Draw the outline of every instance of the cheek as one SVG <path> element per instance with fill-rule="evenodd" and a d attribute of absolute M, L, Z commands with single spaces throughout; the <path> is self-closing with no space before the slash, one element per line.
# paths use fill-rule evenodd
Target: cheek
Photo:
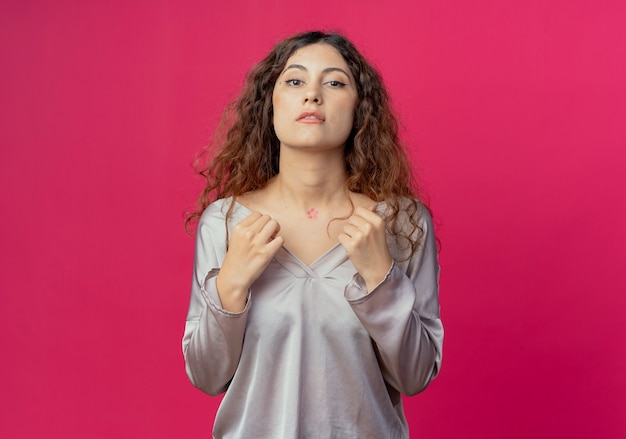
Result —
<path fill-rule="evenodd" d="M 286 122 L 285 121 L 287 111 L 286 113 L 284 106 L 284 102 L 279 95 L 275 93 L 272 98 L 273 109 L 272 122 L 275 134 L 280 141 L 284 138 Z"/>
<path fill-rule="evenodd" d="M 279 121 L 287 115 L 286 106 L 287 102 L 278 94 L 274 94 L 272 100 L 274 120 Z"/>
<path fill-rule="evenodd" d="M 274 126 L 275 126 L 278 121 L 280 121 L 281 111 L 281 107 L 280 98 L 276 97 L 276 95 L 275 94 L 272 98 L 272 122 Z"/>
<path fill-rule="evenodd" d="M 344 122 L 345 124 L 350 126 L 350 130 L 353 127 L 355 118 L 356 103 L 352 102 L 345 105 L 342 111 L 342 113 L 344 116 Z"/>

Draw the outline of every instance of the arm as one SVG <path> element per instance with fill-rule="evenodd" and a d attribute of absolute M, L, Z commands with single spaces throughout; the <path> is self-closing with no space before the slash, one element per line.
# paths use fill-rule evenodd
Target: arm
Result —
<path fill-rule="evenodd" d="M 210 395 L 216 395 L 225 391 L 236 369 L 240 357 L 249 306 L 249 302 L 241 313 L 232 313 L 223 309 L 216 285 L 216 278 L 225 255 L 225 236 L 219 232 L 215 238 L 211 233 L 224 229 L 223 222 L 218 226 L 216 219 L 203 215 L 197 228 L 194 268 L 189 309 L 182 343 L 187 375 L 194 385 Z"/>
<path fill-rule="evenodd" d="M 267 216 L 253 213 L 234 226 L 230 234 L 229 249 L 225 249 L 225 235 L 219 234 L 215 239 L 212 234 L 224 228 L 224 217 L 210 215 L 214 208 L 210 207 L 203 215 L 198 226 L 196 244 L 194 270 L 190 305 L 183 340 L 183 351 L 186 363 L 187 374 L 194 385 L 207 393 L 214 395 L 225 391 L 236 370 L 241 353 L 250 303 L 249 288 L 264 270 L 282 243 L 282 238 L 277 236 L 279 228 L 278 223 Z"/>
<path fill-rule="evenodd" d="M 412 395 L 424 390 L 439 372 L 442 356 L 443 328 L 440 318 L 438 296 L 439 265 L 437 259 L 437 249 L 430 215 L 423 208 L 421 222 L 424 232 L 421 245 L 405 265 L 394 262 L 382 281 L 369 292 L 365 280 L 358 273 L 346 288 L 345 295 L 357 316 L 372 338 L 378 351 L 379 362 L 385 380 L 398 391 L 406 395 Z"/>

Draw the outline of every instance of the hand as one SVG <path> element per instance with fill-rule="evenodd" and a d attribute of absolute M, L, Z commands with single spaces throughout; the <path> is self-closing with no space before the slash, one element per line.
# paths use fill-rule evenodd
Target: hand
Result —
<path fill-rule="evenodd" d="M 278 222 L 265 215 L 254 212 L 233 227 L 227 252 L 216 281 L 218 293 L 224 309 L 233 312 L 241 312 L 245 307 L 248 291 L 253 282 L 261 275 L 283 243 L 283 238 L 277 235 L 280 229 Z"/>
<path fill-rule="evenodd" d="M 362 207 L 357 207 L 353 215 L 348 219 L 348 223 L 338 237 L 339 241 L 345 249 L 353 264 L 365 282 L 369 293 L 384 279 L 392 264 L 392 258 L 386 240 L 385 221 L 376 213 Z"/>

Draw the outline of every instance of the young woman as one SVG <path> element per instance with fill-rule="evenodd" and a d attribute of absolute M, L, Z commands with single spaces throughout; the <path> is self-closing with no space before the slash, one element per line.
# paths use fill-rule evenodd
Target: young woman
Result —
<path fill-rule="evenodd" d="M 412 189 L 410 165 L 398 139 L 396 121 L 389 108 L 387 94 L 378 74 L 347 39 L 337 34 L 310 32 L 281 41 L 262 62 L 253 68 L 232 111 L 224 118 L 227 134 L 218 143 L 218 151 L 200 172 L 208 182 L 189 221 L 198 221 L 193 284 L 183 343 L 187 374 L 194 385 L 212 396 L 226 392 L 214 422 L 214 438 L 408 438 L 408 430 L 400 394 L 412 395 L 422 391 L 440 370 L 443 334 L 439 311 L 437 246 L 429 213 Z"/>

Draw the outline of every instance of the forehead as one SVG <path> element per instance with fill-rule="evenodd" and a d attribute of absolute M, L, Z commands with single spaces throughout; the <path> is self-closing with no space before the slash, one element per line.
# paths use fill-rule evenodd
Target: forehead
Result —
<path fill-rule="evenodd" d="M 324 69 L 330 67 L 338 67 L 350 73 L 348 65 L 341 54 L 333 47 L 324 43 L 315 43 L 301 48 L 292 54 L 287 61 L 285 67 L 286 68 L 293 64 L 297 64 L 309 69 L 319 68 Z"/>

